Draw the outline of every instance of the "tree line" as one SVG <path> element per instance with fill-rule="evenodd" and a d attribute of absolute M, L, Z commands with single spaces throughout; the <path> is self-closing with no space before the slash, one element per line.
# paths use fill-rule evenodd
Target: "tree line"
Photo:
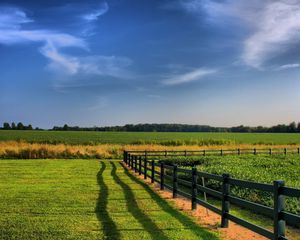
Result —
<path fill-rule="evenodd" d="M 27 125 L 27 126 L 25 125 L 21 122 L 17 123 L 17 124 L 13 122 L 11 124 L 7 122 L 4 122 L 3 125 L 2 129 L 7 130 L 33 130 L 33 128 L 31 124 Z"/>
<path fill-rule="evenodd" d="M 300 133 L 300 123 L 293 122 L 287 125 L 280 124 L 270 127 L 259 126 L 255 127 L 246 126 L 242 125 L 234 127 L 214 127 L 207 125 L 200 125 L 178 124 L 127 124 L 123 126 L 91 127 L 70 126 L 66 124 L 63 126 L 56 126 L 48 130 L 55 131 L 107 131 L 130 132 L 230 132 L 253 133 Z M 27 126 L 20 122 L 18 124 L 5 122 L 2 129 L 9 130 L 42 130 L 44 129 L 37 128 L 33 129 L 32 125 L 30 124 Z"/>

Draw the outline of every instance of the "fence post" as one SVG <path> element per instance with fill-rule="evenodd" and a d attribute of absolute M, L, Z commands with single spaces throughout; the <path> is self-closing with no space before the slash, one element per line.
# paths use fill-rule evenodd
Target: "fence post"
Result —
<path fill-rule="evenodd" d="M 223 156 L 223 150 L 221 148 L 220 153 L 220 155 Z"/>
<path fill-rule="evenodd" d="M 135 173 L 137 173 L 137 156 L 135 156 L 134 161 L 135 167 L 134 165 Z"/>
<path fill-rule="evenodd" d="M 167 157 L 167 150 L 165 150 L 165 157 Z"/>
<path fill-rule="evenodd" d="M 164 164 L 162 161 L 160 165 L 161 168 L 160 171 L 161 169 L 160 174 L 160 189 L 163 190 L 164 190 Z"/>
<path fill-rule="evenodd" d="M 187 157 L 187 150 L 184 151 L 184 156 Z"/>
<path fill-rule="evenodd" d="M 228 196 L 230 191 L 230 185 L 228 182 L 230 175 L 228 174 L 224 174 L 222 175 L 223 177 L 222 194 L 222 212 L 221 227 L 223 228 L 227 228 L 228 226 L 228 216 L 227 216 L 229 212 L 230 204 L 228 200 Z"/>
<path fill-rule="evenodd" d="M 206 151 L 204 149 L 203 151 L 203 156 L 205 156 L 206 155 Z"/>
<path fill-rule="evenodd" d="M 151 183 L 154 183 L 154 172 L 155 168 L 154 170 L 155 165 L 154 164 L 154 160 L 152 160 L 151 163 Z"/>
<path fill-rule="evenodd" d="M 287 149 L 285 147 L 284 149 L 284 155 L 288 154 L 287 153 Z"/>
<path fill-rule="evenodd" d="M 130 160 L 130 154 L 127 154 L 127 162 L 126 163 L 129 168 Z"/>
<path fill-rule="evenodd" d="M 126 157 L 127 153 L 125 150 L 123 153 L 123 160 L 126 164 L 127 162 L 127 157 L 126 159 L 127 155 Z"/>
<path fill-rule="evenodd" d="M 238 148 L 238 155 L 240 155 L 240 148 Z"/>
<path fill-rule="evenodd" d="M 297 148 L 297 151 L 299 155 L 300 153 L 300 148 Z"/>
<path fill-rule="evenodd" d="M 142 158 L 143 157 L 139 156 L 139 175 L 143 174 L 142 173 Z"/>
<path fill-rule="evenodd" d="M 134 154 L 131 158 L 131 169 L 134 169 L 134 156 L 135 158 Z"/>
<path fill-rule="evenodd" d="M 147 179 L 147 158 L 144 158 L 144 179 Z"/>
<path fill-rule="evenodd" d="M 173 198 L 176 198 L 177 196 L 178 181 L 177 178 L 177 165 L 174 165 L 173 168 Z"/>
<path fill-rule="evenodd" d="M 284 211 L 285 207 L 285 198 L 283 194 L 282 193 L 282 187 L 284 187 L 284 181 L 279 181 L 274 181 L 274 239 L 277 240 L 283 239 L 285 236 L 285 221 L 282 216 L 282 211 Z"/>
<path fill-rule="evenodd" d="M 272 149 L 270 147 L 269 151 L 269 155 L 272 155 Z"/>
<path fill-rule="evenodd" d="M 256 148 L 254 148 L 253 153 L 255 156 L 257 153 L 257 152 Z"/>
<path fill-rule="evenodd" d="M 195 210 L 197 208 L 197 204 L 196 200 L 197 196 L 197 169 L 198 168 L 194 167 L 192 169 L 192 200 L 191 198 L 192 202 L 192 210 Z"/>

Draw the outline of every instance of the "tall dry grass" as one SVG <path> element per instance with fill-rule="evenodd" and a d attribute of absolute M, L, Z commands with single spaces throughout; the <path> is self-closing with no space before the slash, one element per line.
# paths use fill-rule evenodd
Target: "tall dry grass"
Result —
<path fill-rule="evenodd" d="M 136 145 L 105 144 L 97 145 L 78 145 L 56 144 L 47 144 L 33 143 L 10 141 L 5 141 L 0 143 L 0 158 L 21 159 L 38 159 L 49 158 L 53 159 L 57 158 L 92 159 L 103 159 L 121 158 L 124 150 L 135 150 L 160 151 L 185 150 L 190 151 L 188 150 L 221 149 L 231 149 L 242 148 L 240 149 L 267 148 L 272 147 L 272 149 L 281 148 L 290 148 L 290 145 L 258 145 L 242 144 L 236 145 L 232 144 L 224 145 L 198 146 L 200 145 L 166 146 L 154 144 Z M 300 145 L 293 145 L 294 149 L 300 146 Z"/>

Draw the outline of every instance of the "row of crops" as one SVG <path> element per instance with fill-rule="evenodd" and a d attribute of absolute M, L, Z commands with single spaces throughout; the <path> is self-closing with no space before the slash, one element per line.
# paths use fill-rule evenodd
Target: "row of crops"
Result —
<path fill-rule="evenodd" d="M 300 157 L 297 155 L 283 155 L 269 156 L 265 155 L 255 156 L 245 155 L 243 156 L 219 156 L 185 157 L 168 158 L 164 161 L 170 164 L 176 164 L 182 167 L 190 168 L 192 166 L 196 165 L 198 170 L 215 174 L 220 175 L 224 173 L 229 173 L 231 177 L 239 179 L 263 183 L 272 184 L 274 180 L 284 180 L 286 186 L 300 188 L 300 178 L 299 174 L 300 170 Z M 266 192 L 256 191 L 238 187 L 232 187 L 231 192 L 235 196 L 258 203 L 268 206 L 273 206 L 273 195 Z M 300 200 L 295 198 L 286 198 L 286 210 L 293 213 L 300 214 Z M 213 189 L 220 190 L 221 188 L 220 183 L 212 180 L 207 180 L 206 185 Z M 178 178 L 185 178 L 190 179 L 190 177 L 183 174 Z"/>

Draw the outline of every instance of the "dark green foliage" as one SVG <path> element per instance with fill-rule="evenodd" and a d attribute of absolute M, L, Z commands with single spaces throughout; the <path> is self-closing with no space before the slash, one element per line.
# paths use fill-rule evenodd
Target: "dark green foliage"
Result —
<path fill-rule="evenodd" d="M 17 130 L 24 130 L 24 126 L 20 121 L 17 125 Z"/>
<path fill-rule="evenodd" d="M 8 130 L 11 129 L 10 124 L 6 122 L 3 123 L 3 128 L 4 130 Z"/>
<path fill-rule="evenodd" d="M 251 133 L 249 132 L 256 133 L 266 133 L 270 132 L 275 133 L 293 133 L 297 132 L 296 122 L 293 122 L 288 125 L 281 124 L 271 127 L 266 127 L 260 126 L 254 127 L 246 126 L 242 125 L 234 127 L 214 127 L 207 125 L 200 125 L 178 124 L 129 124 L 122 126 L 97 127 L 90 127 L 68 126 L 66 123 L 63 127 L 55 126 L 51 130 L 60 131 L 103 131 L 140 132 L 230 132 Z"/>
<path fill-rule="evenodd" d="M 248 155 L 243 156 L 210 156 L 202 157 L 184 158 L 168 159 L 166 162 L 189 168 L 194 165 L 197 165 L 197 170 L 220 175 L 224 173 L 229 173 L 231 177 L 243 180 L 272 184 L 274 180 L 285 180 L 286 186 L 300 188 L 300 180 L 299 176 L 300 168 L 299 155 L 290 155 L 286 156 L 282 155 L 275 155 L 271 156 L 263 155 L 258 156 Z M 269 193 L 256 190 L 252 190 L 238 187 L 232 187 L 230 192 L 234 195 L 251 201 L 273 207 L 273 195 Z M 286 210 L 300 215 L 300 199 L 287 197 L 286 202 Z M 206 185 L 216 190 L 221 190 L 221 184 L 216 181 L 208 180 Z M 192 176 L 185 176 L 183 177 L 190 180 Z"/>

